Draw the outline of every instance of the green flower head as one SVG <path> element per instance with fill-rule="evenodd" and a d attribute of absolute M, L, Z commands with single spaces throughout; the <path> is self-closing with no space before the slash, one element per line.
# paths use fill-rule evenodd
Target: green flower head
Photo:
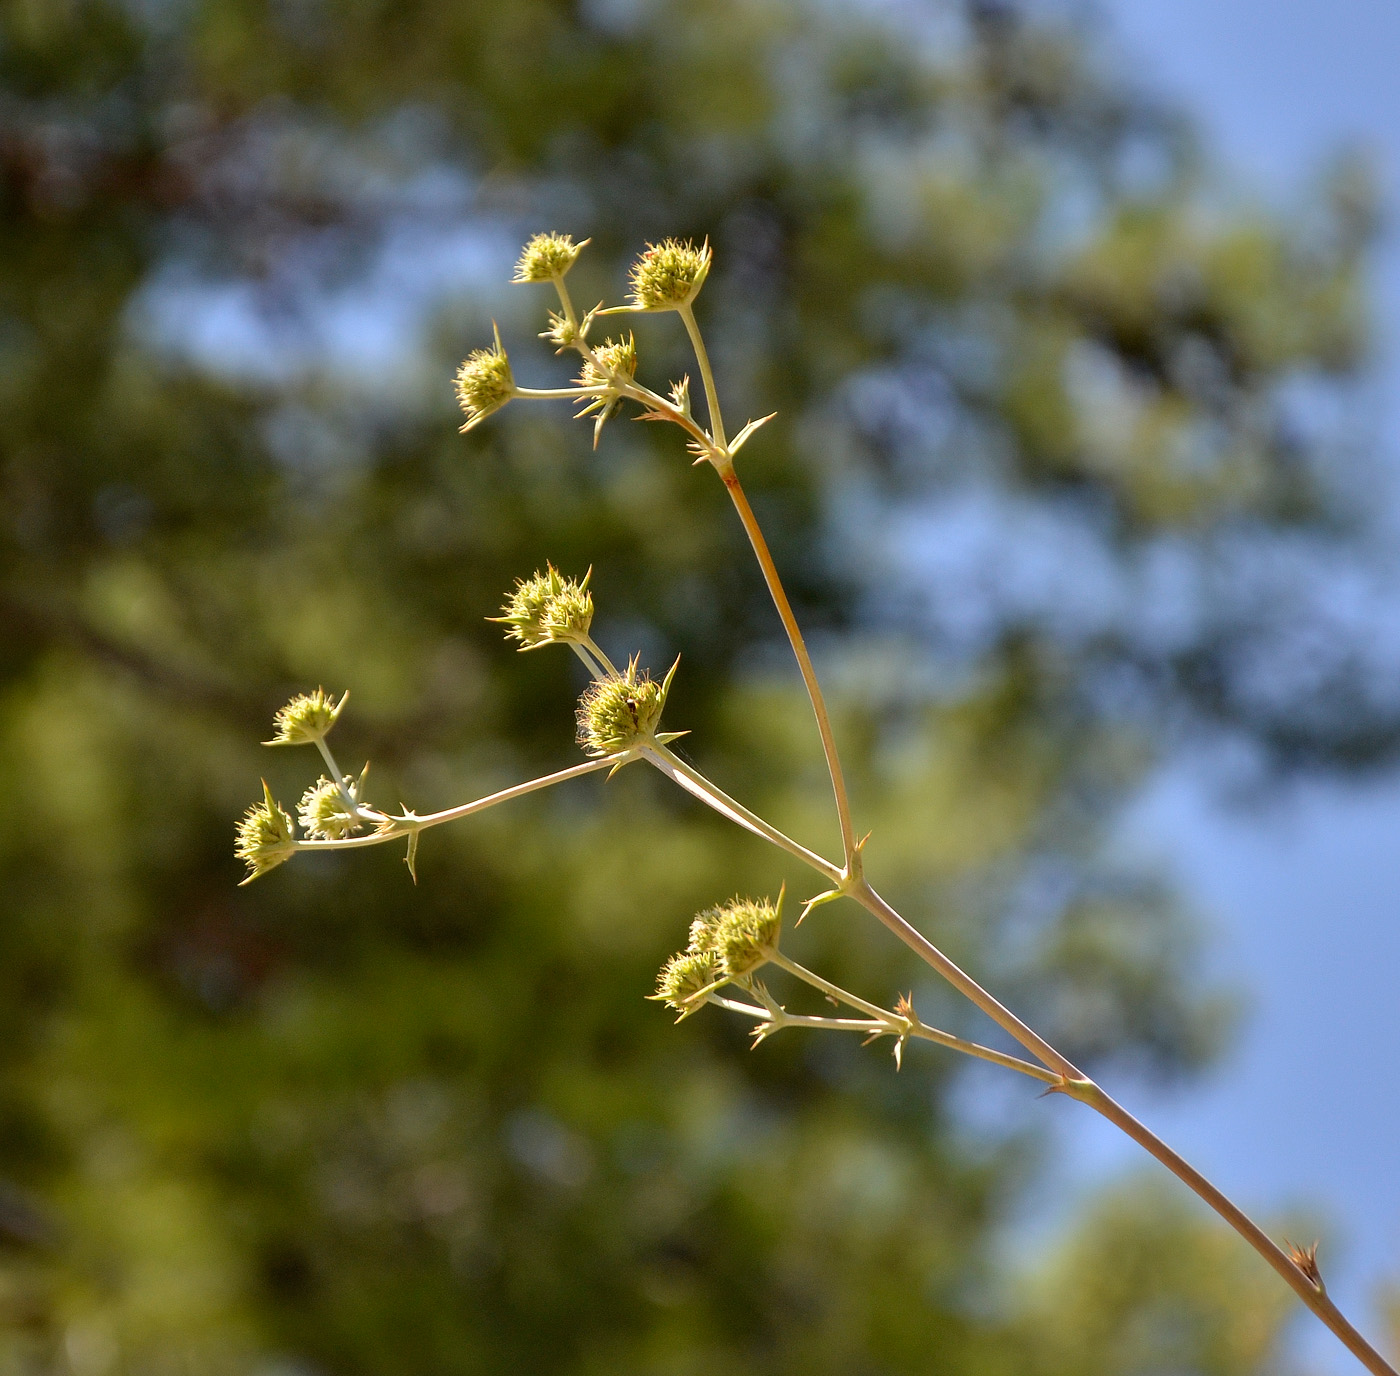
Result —
<path fill-rule="evenodd" d="M 688 951 L 672 956 L 659 973 L 656 993 L 653 997 L 683 1014 L 693 1010 L 701 996 L 724 980 L 713 953 Z"/>
<path fill-rule="evenodd" d="M 699 249 L 692 242 L 669 238 L 656 245 L 649 245 L 632 267 L 630 281 L 634 309 L 646 311 L 662 311 L 679 309 L 694 300 L 709 273 L 712 254 L 707 240 Z"/>
<path fill-rule="evenodd" d="M 727 978 L 739 979 L 765 964 L 777 948 L 781 931 L 782 897 L 775 906 L 766 900 L 736 899 L 701 916 L 709 917 L 713 953 Z"/>
<path fill-rule="evenodd" d="M 264 801 L 250 807 L 238 826 L 235 854 L 247 864 L 250 872 L 242 882 L 247 883 L 292 857 L 297 849 L 291 819 L 272 797 L 267 782 L 263 781 Z"/>
<path fill-rule="evenodd" d="M 570 236 L 551 233 L 542 233 L 534 236 L 524 247 L 512 281 L 518 283 L 535 283 L 561 279 L 573 265 L 582 249 L 589 241 L 585 240 L 575 246 Z"/>
<path fill-rule="evenodd" d="M 657 731 L 677 663 L 659 684 L 644 672 L 639 675 L 635 657 L 624 674 L 596 680 L 585 690 L 577 710 L 578 742 L 590 754 L 599 757 L 621 752 L 657 740 Z"/>
<path fill-rule="evenodd" d="M 498 330 L 493 323 L 494 343 L 491 348 L 475 350 L 460 366 L 455 377 L 455 388 L 459 403 L 467 417 L 466 423 L 460 428 L 462 432 L 469 431 L 486 417 L 506 404 L 516 392 L 508 357 L 501 342 Z"/>
<path fill-rule="evenodd" d="M 348 698 L 348 691 L 336 702 L 319 686 L 314 692 L 297 696 L 277 712 L 274 719 L 275 735 L 266 745 L 290 745 L 313 744 L 327 735 L 339 716 Z"/>
<path fill-rule="evenodd" d="M 360 829 L 362 823 L 351 810 L 345 795 L 355 796 L 355 781 L 347 776 L 339 786 L 335 781 L 322 777 L 302 797 L 297 817 L 304 832 L 311 838 L 334 840 L 342 839 Z"/>
<path fill-rule="evenodd" d="M 593 350 L 595 360 L 585 359 L 579 379 L 580 385 L 588 387 L 608 385 L 616 380 L 629 381 L 635 377 L 637 366 L 637 355 L 634 336 L 630 332 L 626 339 L 613 340 L 609 338 Z"/>
<path fill-rule="evenodd" d="M 507 637 L 519 641 L 523 649 L 532 649 L 547 644 L 579 639 L 588 635 L 594 611 L 591 594 L 586 590 L 592 570 L 580 581 L 564 577 L 549 563 L 543 573 L 537 572 L 529 579 L 519 581 L 503 607 L 501 616 L 489 619 L 505 625 Z"/>

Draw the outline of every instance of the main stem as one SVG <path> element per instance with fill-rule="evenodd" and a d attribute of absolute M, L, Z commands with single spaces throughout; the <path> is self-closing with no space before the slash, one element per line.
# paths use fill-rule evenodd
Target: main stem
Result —
<path fill-rule="evenodd" d="M 841 834 L 846 878 L 853 876 L 859 867 L 859 854 L 844 777 L 825 700 L 803 637 L 763 534 L 731 461 L 726 459 L 715 464 L 748 537 L 798 663 L 818 728 L 834 795 Z"/>
<path fill-rule="evenodd" d="M 1061 1079 L 1055 1088 L 1088 1105 L 1149 1152 L 1231 1226 L 1268 1262 L 1305 1304 L 1374 1376 L 1400 1376 L 1349 1322 L 1326 1293 L 1257 1224 L 1214 1185 L 1093 1082 L 1069 1060 L 995 998 L 880 897 L 861 874 L 842 771 L 824 701 L 806 646 L 761 530 L 729 460 L 714 461 L 748 535 L 803 676 L 821 736 L 835 795 L 845 851 L 845 892 L 874 915 L 919 956 Z M 813 867 L 826 874 L 829 861 Z"/>

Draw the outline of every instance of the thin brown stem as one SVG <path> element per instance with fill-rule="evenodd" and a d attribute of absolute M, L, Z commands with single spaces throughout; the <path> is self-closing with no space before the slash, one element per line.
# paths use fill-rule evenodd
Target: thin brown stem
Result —
<path fill-rule="evenodd" d="M 859 852 L 843 773 L 825 700 L 803 637 L 763 534 L 730 460 L 715 465 L 747 534 L 797 661 L 816 721 L 835 799 L 843 845 L 845 877 L 855 876 L 859 868 Z"/>

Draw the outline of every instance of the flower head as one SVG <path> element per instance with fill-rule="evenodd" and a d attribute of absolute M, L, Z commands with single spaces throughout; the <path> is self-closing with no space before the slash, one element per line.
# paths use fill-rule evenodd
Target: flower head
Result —
<path fill-rule="evenodd" d="M 303 829 L 311 838 L 335 840 L 341 839 L 360 829 L 362 823 L 351 808 L 347 796 L 353 800 L 356 791 L 354 780 L 347 776 L 338 784 L 333 780 L 323 777 L 303 795 L 298 812 L 298 818 Z"/>
<path fill-rule="evenodd" d="M 502 609 L 502 616 L 490 619 L 507 626 L 507 637 L 520 642 L 522 649 L 536 648 L 542 645 L 579 639 L 588 634 L 594 611 L 592 599 L 587 587 L 591 571 L 581 581 L 564 577 L 549 563 L 544 572 L 537 572 L 529 579 L 519 580 Z"/>
<path fill-rule="evenodd" d="M 501 342 L 498 330 L 493 323 L 494 343 L 491 348 L 476 350 L 461 364 L 455 376 L 455 389 L 459 403 L 468 419 L 461 429 L 464 433 L 477 425 L 487 416 L 505 405 L 516 392 L 508 357 Z"/>
<path fill-rule="evenodd" d="M 646 311 L 675 310 L 692 302 L 708 275 L 712 254 L 707 240 L 699 249 L 692 242 L 669 238 L 656 245 L 649 245 L 633 265 L 630 280 L 634 309 Z"/>
<path fill-rule="evenodd" d="M 545 282 L 562 278 L 573 265 L 582 249 L 589 241 L 585 240 L 575 246 L 570 235 L 542 233 L 534 236 L 524 247 L 512 281 L 519 283 Z"/>
<path fill-rule="evenodd" d="M 697 1000 L 724 979 L 711 952 L 686 951 L 671 957 L 659 973 L 655 998 L 682 1013 L 692 1010 Z"/>
<path fill-rule="evenodd" d="M 238 826 L 235 854 L 249 866 L 249 875 L 242 881 L 245 885 L 265 872 L 291 858 L 297 849 L 290 816 L 274 800 L 267 783 L 263 781 L 264 801 L 250 807 Z"/>
<path fill-rule="evenodd" d="M 638 745 L 658 741 L 657 730 L 677 664 L 673 664 L 662 683 L 654 682 L 646 672 L 638 674 L 636 658 L 629 662 L 626 673 L 594 681 L 584 692 L 577 711 L 578 742 L 590 754 L 600 757 L 628 750 Z"/>
<path fill-rule="evenodd" d="M 297 696 L 277 712 L 274 719 L 275 735 L 273 739 L 263 743 L 269 745 L 290 745 L 313 744 L 324 737 L 334 725 L 348 698 L 348 691 L 336 702 L 319 686 L 314 692 Z"/>
<path fill-rule="evenodd" d="M 712 934 L 712 950 L 727 979 L 739 979 L 765 964 L 777 948 L 781 930 L 782 897 L 776 905 L 764 900 L 737 898 L 704 915 L 710 917 L 709 930 Z"/>
<path fill-rule="evenodd" d="M 609 338 L 593 350 L 594 359 L 585 359 L 579 379 L 580 385 L 587 387 L 610 385 L 616 381 L 630 381 L 635 375 L 637 367 L 637 356 L 634 336 L 630 332 L 626 339 L 613 340 Z"/>

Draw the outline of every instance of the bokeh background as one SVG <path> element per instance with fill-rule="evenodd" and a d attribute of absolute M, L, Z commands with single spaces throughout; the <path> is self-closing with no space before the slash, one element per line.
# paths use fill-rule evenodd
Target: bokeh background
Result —
<path fill-rule="evenodd" d="M 504 285 L 520 241 L 542 227 L 594 238 L 574 277 L 579 298 L 618 297 L 628 259 L 647 238 L 709 235 L 717 258 L 701 307 L 731 414 L 781 414 L 745 451 L 745 475 L 829 681 L 876 881 L 935 938 L 1132 1102 L 1164 1106 L 1274 1227 L 1341 1240 L 1347 1219 L 1307 1125 L 1346 1113 L 1301 1073 L 1253 1143 L 1243 1078 L 1192 1091 L 1247 1030 L 1282 948 L 1319 972 L 1288 1030 L 1327 1023 L 1360 1096 L 1393 1101 L 1393 1044 L 1322 971 L 1382 963 L 1344 903 L 1353 874 L 1310 873 L 1315 920 L 1256 927 L 1257 954 L 1223 960 L 1213 898 L 1259 894 L 1240 806 L 1263 799 L 1381 797 L 1400 736 L 1394 488 L 1374 294 L 1388 174 L 1331 143 L 1284 156 L 1285 187 L 1219 157 L 1188 107 L 1211 105 L 1169 55 L 1213 48 L 1214 13 L 1051 4 L 427 0 L 5 0 L 0 38 L 0 477 L 3 499 L 0 894 L 0 1370 L 19 1373 L 500 1373 L 1276 1373 L 1346 1369 L 1301 1332 L 1278 1280 L 1176 1188 L 1085 1132 L 1073 1107 L 919 1047 L 896 1077 L 886 1050 L 784 1034 L 750 1054 L 744 1027 L 712 1010 L 679 1026 L 643 996 L 697 906 L 805 878 L 636 770 L 536 797 L 426 838 L 414 888 L 396 851 L 304 858 L 240 890 L 231 829 L 264 773 L 287 802 L 317 773 L 311 760 L 257 746 L 285 695 L 318 683 L 354 691 L 337 739 L 387 801 L 437 808 L 572 761 L 573 664 L 511 653 L 482 617 L 544 559 L 593 575 L 604 647 L 682 668 L 667 716 L 705 772 L 803 838 L 831 843 L 820 754 L 774 617 L 719 486 L 657 428 L 610 424 L 596 453 L 566 414 L 519 404 L 462 438 L 447 379 L 497 318 L 523 379 L 565 377 L 541 343 L 542 292 Z M 830 906 L 792 937 L 796 954 L 885 999 L 908 987 L 929 1019 L 990 1035 L 857 914 Z M 690 367 L 673 320 L 639 323 L 643 372 L 659 382 Z M 1249 1165 L 1294 1122 L 1313 1195 Z M 1399 1267 L 1394 1233 L 1350 1284 L 1358 1303 Z"/>

